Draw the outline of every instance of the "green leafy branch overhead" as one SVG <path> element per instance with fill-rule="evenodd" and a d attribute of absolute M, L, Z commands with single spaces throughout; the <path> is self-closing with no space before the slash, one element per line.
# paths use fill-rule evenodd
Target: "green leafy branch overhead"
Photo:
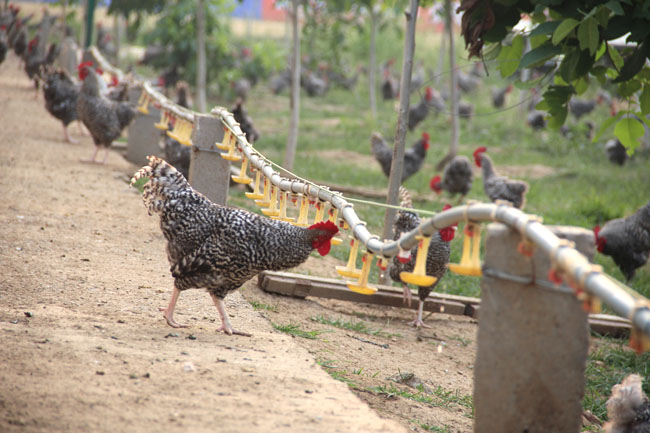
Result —
<path fill-rule="evenodd" d="M 558 128 L 566 121 L 568 103 L 572 96 L 584 93 L 592 80 L 596 80 L 603 86 L 613 87 L 615 93 L 628 101 L 627 107 L 603 123 L 593 141 L 597 140 L 605 131 L 613 126 L 615 135 L 631 153 L 637 147 L 644 132 L 643 123 L 650 125 L 646 117 L 650 112 L 650 67 L 646 64 L 650 54 L 650 2 L 630 0 L 587 1 L 537 0 L 462 0 L 457 12 L 462 12 L 462 31 L 470 56 L 496 59 L 501 76 L 507 77 L 525 69 L 536 67 L 555 59 L 558 65 L 553 82 L 546 90 L 538 108 L 548 112 L 550 126 Z M 526 32 L 518 32 L 512 29 L 520 22 L 522 16 L 530 16 L 531 26 Z M 527 86 L 540 85 L 534 81 Z"/>

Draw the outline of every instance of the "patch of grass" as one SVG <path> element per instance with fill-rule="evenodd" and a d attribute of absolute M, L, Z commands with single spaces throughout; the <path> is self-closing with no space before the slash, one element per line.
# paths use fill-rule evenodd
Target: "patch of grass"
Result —
<path fill-rule="evenodd" d="M 429 432 L 446 433 L 451 433 L 451 431 L 448 426 L 444 425 L 442 427 L 423 423 L 419 423 L 419 426 L 424 430 Z"/>
<path fill-rule="evenodd" d="M 277 306 L 267 305 L 269 304 L 262 303 L 255 301 L 250 301 L 251 307 L 252 305 L 255 310 L 266 310 L 268 311 L 277 312 Z"/>
<path fill-rule="evenodd" d="M 357 322 L 347 321 L 340 318 L 335 319 L 331 318 L 327 318 L 319 315 L 311 318 L 312 321 L 326 325 L 333 326 L 337 328 L 353 331 L 373 336 L 378 336 L 388 338 L 398 335 L 384 332 L 380 329 L 374 329 L 369 327 L 362 321 Z"/>
<path fill-rule="evenodd" d="M 300 325 L 294 324 L 288 324 L 284 325 L 272 323 L 273 327 L 277 330 L 284 333 L 294 336 L 314 340 L 318 338 L 318 335 L 322 333 L 322 331 L 316 331 L 318 330 L 310 331 L 305 331 L 300 329 Z"/>
<path fill-rule="evenodd" d="M 347 372 L 345 370 L 341 369 L 335 365 L 335 360 L 319 359 L 316 360 L 317 364 L 321 366 L 330 376 L 336 380 L 346 383 L 350 388 L 359 388 L 358 384 L 351 380 L 346 377 Z M 357 370 L 356 369 L 354 374 L 361 374 L 356 372 Z"/>
<path fill-rule="evenodd" d="M 458 390 L 454 391 L 449 391 L 439 386 L 431 390 L 431 393 L 426 392 L 423 386 L 419 385 L 416 389 L 417 392 L 403 390 L 392 384 L 388 385 L 382 385 L 368 389 L 377 394 L 385 395 L 390 398 L 395 397 L 400 397 L 426 404 L 433 407 L 439 407 L 450 408 L 460 406 L 464 408 L 470 409 L 470 413 L 465 415 L 471 418 L 473 413 L 474 406 L 472 397 L 467 395 L 461 395 Z"/>
<path fill-rule="evenodd" d="M 650 378 L 650 353 L 639 355 L 619 341 L 603 337 L 599 344 L 589 355 L 586 370 L 586 387 L 582 406 L 602 420 L 607 418 L 606 401 L 610 396 L 612 387 L 628 375 L 634 373 L 640 374 L 645 379 L 643 388 L 646 394 L 650 394 L 650 383 L 647 379 Z"/>

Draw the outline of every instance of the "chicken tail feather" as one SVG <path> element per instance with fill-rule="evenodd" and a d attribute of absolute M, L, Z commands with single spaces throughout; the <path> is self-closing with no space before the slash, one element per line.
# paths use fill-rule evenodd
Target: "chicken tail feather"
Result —
<path fill-rule="evenodd" d="M 188 189 L 190 186 L 184 176 L 171 165 L 162 159 L 154 156 L 148 156 L 149 165 L 143 167 L 135 173 L 131 180 L 130 185 L 133 186 L 138 180 L 147 178 L 148 180 L 142 185 L 143 191 L 143 199 L 145 206 L 148 210 L 149 215 L 160 212 L 166 199 L 174 192 Z"/>

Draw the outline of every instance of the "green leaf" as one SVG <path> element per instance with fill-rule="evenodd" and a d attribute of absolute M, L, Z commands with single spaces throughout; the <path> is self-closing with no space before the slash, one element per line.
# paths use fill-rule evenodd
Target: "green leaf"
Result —
<path fill-rule="evenodd" d="M 579 42 L 580 50 L 588 50 L 591 55 L 595 54 L 598 48 L 599 36 L 598 27 L 598 23 L 595 18 L 591 17 L 584 21 L 579 25 L 577 34 Z"/>
<path fill-rule="evenodd" d="M 618 121 L 614 129 L 614 134 L 628 150 L 628 153 L 633 152 L 635 148 L 639 146 L 639 140 L 644 134 L 645 130 L 642 124 L 635 118 L 629 116 Z"/>
<path fill-rule="evenodd" d="M 541 63 L 561 53 L 563 48 L 554 45 L 548 41 L 540 46 L 526 53 L 523 57 L 519 66 L 520 69 L 524 69 Z"/>
<path fill-rule="evenodd" d="M 644 65 L 646 60 L 646 56 L 648 51 L 647 46 L 650 46 L 645 43 L 640 43 L 632 55 L 628 56 L 624 63 L 623 67 L 620 70 L 619 76 L 614 81 L 615 83 L 630 80 L 640 72 Z"/>
<path fill-rule="evenodd" d="M 623 114 L 623 112 L 618 112 L 617 115 L 608 118 L 604 121 L 602 123 L 600 128 L 591 141 L 594 142 L 594 143 L 598 141 L 604 132 L 617 122 L 617 121 Z"/>
<path fill-rule="evenodd" d="M 583 76 L 574 82 L 573 85 L 578 96 L 582 94 L 588 89 L 589 85 L 589 81 Z"/>
<path fill-rule="evenodd" d="M 580 22 L 572 18 L 568 18 L 561 22 L 561 23 L 556 29 L 553 34 L 552 38 L 552 42 L 555 46 L 560 43 Z"/>
<path fill-rule="evenodd" d="M 628 81 L 623 82 L 618 85 L 618 92 L 619 96 L 624 97 L 628 97 L 633 95 L 641 89 L 641 81 L 637 79 L 633 79 Z"/>
<path fill-rule="evenodd" d="M 608 44 L 607 45 L 607 50 L 610 58 L 616 69 L 620 71 L 622 67 L 624 62 L 623 59 L 618 52 L 616 48 Z"/>
<path fill-rule="evenodd" d="M 550 116 L 548 119 L 548 127 L 555 130 L 559 130 L 564 123 L 566 119 L 568 111 L 566 107 L 561 107 L 550 111 Z"/>
<path fill-rule="evenodd" d="M 607 50 L 607 46 L 605 42 L 601 43 L 596 53 L 595 60 L 596 61 L 598 61 L 606 51 Z"/>
<path fill-rule="evenodd" d="M 533 37 L 539 35 L 552 35 L 560 24 L 562 21 L 547 21 L 540 24 L 536 27 L 530 32 L 529 37 Z"/>
<path fill-rule="evenodd" d="M 605 4 L 604 6 L 608 8 L 616 15 L 624 15 L 624 11 L 619 1 L 615 0 L 611 0 L 606 3 Z"/>
<path fill-rule="evenodd" d="M 524 37 L 518 34 L 513 40 L 511 46 L 503 46 L 499 55 L 497 58 L 498 62 L 498 69 L 500 70 L 502 78 L 506 78 L 517 72 L 524 48 Z"/>
<path fill-rule="evenodd" d="M 598 10 L 596 14 L 596 18 L 598 21 L 601 27 L 606 28 L 609 21 L 609 18 L 611 11 L 609 8 L 601 6 Z"/>
<path fill-rule="evenodd" d="M 643 117 L 650 114 L 650 85 L 647 84 L 643 86 L 643 90 L 639 98 L 640 107 L 642 115 L 639 117 Z"/>
<path fill-rule="evenodd" d="M 579 49 L 575 48 L 570 51 L 571 52 L 566 53 L 558 71 L 561 76 L 567 83 L 572 81 L 577 78 L 576 73 L 581 58 Z"/>

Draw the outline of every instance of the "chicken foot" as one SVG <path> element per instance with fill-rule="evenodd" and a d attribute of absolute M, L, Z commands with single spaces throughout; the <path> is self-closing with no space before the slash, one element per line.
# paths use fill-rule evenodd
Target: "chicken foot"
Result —
<path fill-rule="evenodd" d="M 170 302 L 166 308 L 159 308 L 159 312 L 160 311 L 164 312 L 164 317 L 167 321 L 168 325 L 174 328 L 185 328 L 189 326 L 183 325 L 176 322 L 173 317 L 175 306 L 181 291 L 176 288 L 174 288 Z"/>
<path fill-rule="evenodd" d="M 103 160 L 100 162 L 95 160 L 96 157 L 99 150 L 99 146 L 95 146 L 95 150 L 91 158 L 87 159 L 80 159 L 81 162 L 88 163 L 100 164 L 104 165 L 108 157 L 109 152 L 109 148 L 107 146 L 105 149 L 105 154 Z"/>
<path fill-rule="evenodd" d="M 221 318 L 222 322 L 222 326 L 217 329 L 217 331 L 222 331 L 229 335 L 238 335 L 250 337 L 252 336 L 252 334 L 237 330 L 233 328 L 230 322 L 227 314 L 225 310 L 225 306 L 223 300 L 212 293 L 210 293 L 214 303 L 217 308 Z"/>
<path fill-rule="evenodd" d="M 412 293 L 409 287 L 405 284 L 403 286 L 403 303 L 410 307 L 412 302 Z"/>
<path fill-rule="evenodd" d="M 420 298 L 419 303 L 418 312 L 416 318 L 411 322 L 409 322 L 409 325 L 418 328 L 422 327 L 427 328 L 432 328 L 428 325 L 424 324 L 424 323 L 422 319 L 423 314 L 424 300 L 423 302 Z"/>
<path fill-rule="evenodd" d="M 63 127 L 65 141 L 69 143 L 76 143 L 79 141 L 71 138 L 69 133 L 68 128 L 65 124 Z"/>

